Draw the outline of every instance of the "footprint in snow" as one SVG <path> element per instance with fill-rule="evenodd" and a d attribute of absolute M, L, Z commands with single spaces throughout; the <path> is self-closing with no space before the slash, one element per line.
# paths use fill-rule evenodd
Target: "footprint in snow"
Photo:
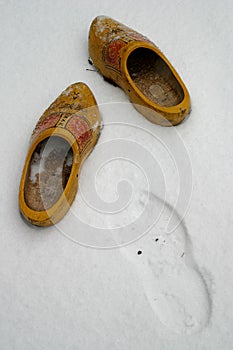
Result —
<path fill-rule="evenodd" d="M 143 285 L 145 294 L 152 309 L 162 324 L 174 332 L 189 334 L 197 332 L 203 329 L 207 324 L 209 320 L 211 312 L 211 301 L 206 284 L 192 256 L 191 243 L 185 225 L 181 222 L 171 234 L 166 232 L 172 208 L 165 202 L 163 213 L 153 229 L 139 240 L 122 249 L 122 252 L 135 267 L 139 278 Z M 161 200 L 152 194 L 149 200 L 153 200 L 155 205 L 161 206 Z M 175 214 L 175 219 L 179 222 L 179 216 Z"/>

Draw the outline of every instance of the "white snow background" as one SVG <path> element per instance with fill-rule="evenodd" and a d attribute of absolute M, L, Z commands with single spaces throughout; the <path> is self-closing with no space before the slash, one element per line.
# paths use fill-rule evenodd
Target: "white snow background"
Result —
<path fill-rule="evenodd" d="M 39 350 L 43 349 L 82 350 L 179 350 L 231 350 L 233 346 L 233 214 L 233 102 L 232 88 L 233 82 L 233 2 L 229 0 L 218 1 L 150 0 L 138 1 L 44 0 L 0 1 L 0 83 L 1 119 L 0 138 L 1 142 L 0 203 L 1 222 L 0 267 L 0 350 Z M 97 99 L 104 125 L 98 144 L 83 166 L 79 181 L 80 189 L 71 210 L 59 225 L 44 229 L 37 229 L 23 222 L 18 209 L 18 188 L 31 133 L 39 117 L 55 98 L 70 84 L 79 81 L 87 83 Z M 185 122 L 175 128 L 163 128 L 149 122 L 135 110 L 122 90 L 105 82 L 88 62 L 88 33 L 90 22 L 98 15 L 110 16 L 140 32 L 156 43 L 178 71 L 188 88 L 191 96 L 192 112 Z M 183 191 L 185 208 L 178 205 L 172 222 L 180 224 L 171 233 L 167 234 L 167 225 L 179 191 Z M 162 143 L 171 147 L 182 172 L 180 179 L 175 172 L 176 168 Z M 110 216 L 106 209 L 110 204 L 118 202 L 125 205 L 126 210 Z M 104 207 L 99 211 L 88 205 L 93 199 L 94 187 Z M 149 227 L 162 207 L 165 206 L 162 215 L 153 227 Z M 124 228 L 132 222 L 136 223 L 128 231 Z M 123 244 L 121 248 L 113 249 L 114 243 Z M 140 166 L 136 166 L 134 156 L 138 156 Z M 136 221 L 144 212 L 143 221 Z M 151 165 L 150 159 L 155 159 L 155 167 Z M 182 140 L 184 147 L 180 147 L 178 139 Z M 132 244 L 124 245 L 137 238 Z"/>

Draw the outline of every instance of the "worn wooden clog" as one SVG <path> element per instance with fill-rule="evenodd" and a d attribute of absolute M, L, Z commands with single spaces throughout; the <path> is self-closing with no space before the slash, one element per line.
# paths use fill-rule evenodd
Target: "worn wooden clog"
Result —
<path fill-rule="evenodd" d="M 100 132 L 101 122 L 99 111 L 94 97 L 88 86 L 83 83 L 77 83 L 70 86 L 52 103 L 39 120 L 33 132 L 30 147 L 26 159 L 22 175 L 19 191 L 19 204 L 21 212 L 27 221 L 38 226 L 49 226 L 58 222 L 66 213 L 69 209 L 75 197 L 78 187 L 78 176 L 82 162 L 93 148 L 97 141 Z"/>
<path fill-rule="evenodd" d="M 108 17 L 100 16 L 94 19 L 90 27 L 89 36 L 89 54 L 94 64 L 99 71 L 106 79 L 111 81 L 120 86 L 126 93 L 139 112 L 152 122 L 166 126 L 179 124 L 187 115 L 190 111 L 190 99 L 188 91 L 180 77 L 171 64 L 157 46 L 144 36 L 116 21 Z"/>

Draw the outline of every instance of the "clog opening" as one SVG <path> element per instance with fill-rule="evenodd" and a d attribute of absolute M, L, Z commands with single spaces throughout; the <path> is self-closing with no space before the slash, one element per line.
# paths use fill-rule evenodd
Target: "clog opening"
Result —
<path fill-rule="evenodd" d="M 177 105 L 182 102 L 184 97 L 184 93 L 182 88 L 169 67 L 164 61 L 161 57 L 152 50 L 145 48 L 137 48 L 129 54 L 127 61 L 127 68 L 130 76 L 133 82 L 140 91 L 152 102 L 161 106 L 165 107 L 169 107 Z"/>
<path fill-rule="evenodd" d="M 50 209 L 58 201 L 64 190 L 68 181 L 71 171 L 73 160 L 73 152 L 69 143 L 63 138 L 55 136 L 52 136 L 40 142 L 37 146 L 31 157 L 25 181 L 24 192 L 25 201 L 28 207 L 36 211 L 42 211 Z"/>

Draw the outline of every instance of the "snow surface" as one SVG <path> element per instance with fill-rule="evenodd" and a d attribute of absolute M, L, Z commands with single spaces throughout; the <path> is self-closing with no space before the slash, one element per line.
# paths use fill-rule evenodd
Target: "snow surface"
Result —
<path fill-rule="evenodd" d="M 231 350 L 233 346 L 233 253 L 233 185 L 233 131 L 232 104 L 233 60 L 232 1 L 148 0 L 144 2 L 101 0 L 16 1 L 0 1 L 1 35 L 0 39 L 1 115 L 1 177 L 0 314 L 0 349 L 36 349 L 163 350 Z M 31 133 L 39 117 L 55 98 L 70 84 L 82 80 L 92 89 L 99 104 L 104 126 L 97 145 L 83 165 L 79 180 L 79 190 L 71 210 L 58 225 L 45 229 L 29 226 L 21 218 L 18 208 L 18 188 Z M 192 101 L 192 112 L 185 122 L 175 128 L 162 128 L 147 121 L 132 106 L 123 92 L 105 81 L 88 63 L 87 37 L 90 23 L 96 15 L 110 16 L 140 32 L 155 42 L 169 59 L 181 76 L 189 89 Z"/>

